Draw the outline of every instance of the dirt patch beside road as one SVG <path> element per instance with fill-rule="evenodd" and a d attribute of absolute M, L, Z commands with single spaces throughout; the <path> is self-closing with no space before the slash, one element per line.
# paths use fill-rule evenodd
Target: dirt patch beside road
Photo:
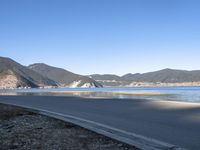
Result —
<path fill-rule="evenodd" d="M 34 113 L 29 110 L 18 107 L 14 107 L 9 105 L 0 104 L 0 150 L 28 150 L 26 149 L 35 150 L 136 150 L 136 148 L 98 134 L 73 124 L 62 121 L 45 116 Z"/>

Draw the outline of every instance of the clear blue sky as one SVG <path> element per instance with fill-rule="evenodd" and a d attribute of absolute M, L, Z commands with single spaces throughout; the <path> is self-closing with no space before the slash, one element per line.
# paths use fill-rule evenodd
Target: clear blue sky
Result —
<path fill-rule="evenodd" d="M 69 70 L 80 74 L 107 73 L 117 74 L 121 75 L 126 73 L 145 72 L 168 68 L 193 70 L 200 69 L 200 1 L 196 0 L 0 0 L 0 56 L 4 56 L 9 57 L 25 65 L 37 62 L 42 62 Z"/>

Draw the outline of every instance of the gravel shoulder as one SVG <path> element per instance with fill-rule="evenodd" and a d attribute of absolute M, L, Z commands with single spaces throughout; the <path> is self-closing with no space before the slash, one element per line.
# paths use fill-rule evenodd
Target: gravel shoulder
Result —
<path fill-rule="evenodd" d="M 138 149 L 123 143 L 117 141 L 96 133 L 83 128 L 76 125 L 52 118 L 42 115 L 36 113 L 38 112 L 33 112 L 30 110 L 14 106 L 0 104 L 0 150 L 138 150 Z"/>

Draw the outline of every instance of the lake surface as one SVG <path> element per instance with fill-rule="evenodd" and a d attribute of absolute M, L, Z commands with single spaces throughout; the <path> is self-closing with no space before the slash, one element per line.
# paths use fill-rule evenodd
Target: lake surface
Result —
<path fill-rule="evenodd" d="M 200 87 L 135 87 L 131 88 L 67 88 L 45 89 L 0 89 L 0 95 L 42 95 L 63 96 L 79 96 L 89 98 L 118 98 L 123 99 L 127 98 L 132 99 L 138 98 L 152 100 L 165 100 L 176 101 L 195 102 L 200 103 Z"/>

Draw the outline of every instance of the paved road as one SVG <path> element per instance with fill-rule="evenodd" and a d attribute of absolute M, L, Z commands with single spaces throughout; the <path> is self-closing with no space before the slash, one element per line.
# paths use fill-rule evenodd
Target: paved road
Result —
<path fill-rule="evenodd" d="M 200 105 L 186 104 L 177 103 L 169 102 L 151 102 L 147 100 L 130 100 L 108 99 L 85 99 L 69 97 L 55 97 L 23 96 L 0 96 L 0 102 L 4 103 L 8 103 L 17 105 L 21 105 L 38 109 L 42 109 L 59 113 L 64 114 L 71 115 L 100 123 L 125 131 L 142 135 L 146 137 L 152 138 L 182 147 L 187 149 L 196 150 L 200 149 Z"/>

